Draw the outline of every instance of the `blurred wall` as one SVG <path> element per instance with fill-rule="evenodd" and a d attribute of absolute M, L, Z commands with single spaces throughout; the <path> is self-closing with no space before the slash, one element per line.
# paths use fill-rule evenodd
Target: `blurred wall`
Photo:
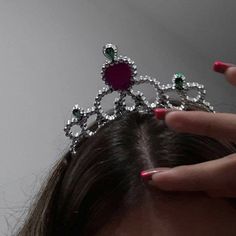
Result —
<path fill-rule="evenodd" d="M 92 106 L 96 93 L 104 85 L 100 78 L 100 70 L 105 58 L 102 54 L 102 48 L 105 43 L 112 42 L 118 45 L 120 54 L 128 56 L 136 62 L 139 75 L 147 74 L 156 78 L 163 83 L 171 82 L 172 75 L 176 72 L 183 72 L 190 81 L 196 81 L 205 85 L 207 90 L 207 100 L 211 102 L 217 111 L 235 112 L 236 90 L 226 83 L 222 75 L 214 73 L 211 68 L 214 61 L 218 59 L 236 63 L 235 50 L 236 35 L 232 29 L 236 20 L 235 9 L 236 5 L 235 1 L 212 0 L 195 2 L 184 0 L 173 1 L 163 0 L 129 0 L 125 1 L 105 0 L 52 0 L 48 1 L 44 0 L 0 0 L 0 105 L 1 109 L 0 138 L 1 147 L 0 184 L 0 235 L 11 233 L 14 229 L 16 222 L 20 225 L 31 199 L 37 191 L 41 182 L 54 162 L 68 149 L 69 143 L 63 132 L 64 125 L 70 117 L 72 106 L 77 103 L 86 108 Z M 108 99 L 104 102 L 107 107 L 111 106 Z M 145 88 L 145 92 L 150 96 L 151 90 Z"/>

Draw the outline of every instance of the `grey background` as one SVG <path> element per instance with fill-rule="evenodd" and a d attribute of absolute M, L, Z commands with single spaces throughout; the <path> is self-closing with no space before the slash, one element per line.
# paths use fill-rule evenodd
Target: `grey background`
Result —
<path fill-rule="evenodd" d="M 105 0 L 20 0 L 0 0 L 0 105 L 1 109 L 0 138 L 1 147 L 0 182 L 0 235 L 9 234 L 14 230 L 14 225 L 20 226 L 31 199 L 37 191 L 43 178 L 56 160 L 67 150 L 69 143 L 63 132 L 64 124 L 70 117 L 72 105 L 79 103 L 84 108 L 92 106 L 96 93 L 104 85 L 100 78 L 100 72 L 104 59 L 102 52 L 103 45 L 108 42 L 112 42 L 118 45 L 120 53 L 128 56 L 137 63 L 139 76 L 147 74 L 156 78 L 163 83 L 169 83 L 174 72 L 183 72 L 190 81 L 196 81 L 205 85 L 207 90 L 207 99 L 215 107 L 216 111 L 235 112 L 236 90 L 225 81 L 223 76 L 212 71 L 212 65 L 215 60 L 221 60 L 231 62 L 236 62 L 235 34 L 236 16 L 236 0 L 201 0 L 197 1 L 181 0 L 129 0 L 125 1 Z M 146 95 L 151 96 L 150 90 L 145 88 Z M 104 102 L 107 107 L 111 106 L 108 99 Z"/>

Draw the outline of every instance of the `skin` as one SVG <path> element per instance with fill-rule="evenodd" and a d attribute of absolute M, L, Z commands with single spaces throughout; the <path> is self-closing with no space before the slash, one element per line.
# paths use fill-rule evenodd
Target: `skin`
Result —
<path fill-rule="evenodd" d="M 236 154 L 230 155 L 220 159 L 198 164 L 174 167 L 174 168 L 154 174 L 150 183 L 160 189 L 168 191 L 205 191 L 210 197 L 229 197 L 236 198 Z M 165 121 L 168 127 L 178 132 L 185 132 L 207 136 L 219 139 L 227 139 L 236 143 L 236 114 L 220 113 L 210 113 L 198 111 L 171 111 L 166 114 Z M 236 87 L 236 67 L 231 67 L 226 70 L 225 74 L 226 80 Z"/>
<path fill-rule="evenodd" d="M 119 221 L 109 222 L 96 236 L 166 236 L 200 236 L 198 235 L 207 236 L 212 235 L 217 236 L 228 235 L 226 236 L 236 235 L 236 208 L 231 205 L 226 201 L 225 197 L 236 197 L 236 153 L 223 158 L 198 164 L 174 167 L 158 173 L 153 175 L 149 186 L 159 192 L 144 197 L 143 204 L 131 210 Z M 195 111 L 177 112 L 173 111 L 168 113 L 165 118 L 166 124 L 171 128 L 179 132 L 186 132 L 203 135 L 219 139 L 228 139 L 236 142 L 236 115 L 223 113 L 212 114 L 204 112 Z M 225 75 L 228 82 L 236 87 L 236 66 L 226 70 Z M 170 196 L 168 197 L 169 191 L 172 191 Z"/>
<path fill-rule="evenodd" d="M 155 196 L 151 198 L 147 197 L 143 203 L 136 208 L 129 211 L 120 221 L 115 220 L 111 223 L 110 221 L 96 236 L 164 236 L 211 236 L 209 235 L 220 236 L 224 235 L 231 236 L 236 235 L 236 208 L 234 208 L 227 202 L 223 199 L 219 198 L 211 198 L 200 192 L 180 192 L 173 195 L 173 191 L 171 196 L 159 193 Z"/>
<path fill-rule="evenodd" d="M 173 195 L 169 198 L 159 192 L 159 194 L 152 194 L 153 198 L 146 197 L 142 204 L 138 207 L 129 211 L 120 221 L 109 222 L 96 236 L 106 236 L 110 235 L 119 236 L 168 236 L 172 235 L 179 236 L 212 235 L 217 236 L 226 235 L 231 236 L 235 235 L 236 229 L 236 208 L 233 208 L 223 197 L 236 198 L 236 153 L 223 158 L 198 164 L 174 167 L 155 174 L 150 182 L 150 187 L 159 191 L 164 190 L 167 195 L 170 190 Z M 219 139 L 225 138 L 236 143 L 236 114 L 219 113 L 215 114 L 197 111 L 173 111 L 166 114 L 165 121 L 168 126 L 178 132 L 186 132 L 203 135 Z M 236 87 L 236 67 L 231 67 L 226 70 L 225 75 L 227 81 Z"/>

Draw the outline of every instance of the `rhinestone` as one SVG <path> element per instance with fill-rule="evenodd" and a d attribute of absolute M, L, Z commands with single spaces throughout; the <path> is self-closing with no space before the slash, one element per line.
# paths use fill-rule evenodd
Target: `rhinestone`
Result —
<path fill-rule="evenodd" d="M 76 109 L 73 109 L 72 114 L 73 112 L 73 115 L 79 119 L 80 119 L 82 115 L 79 109 L 78 108 L 74 108 Z"/>
<path fill-rule="evenodd" d="M 115 90 L 121 90 L 123 91 L 128 89 L 132 84 L 132 72 L 130 66 L 126 63 L 122 62 L 124 63 L 121 63 L 111 66 L 105 70 L 104 77 L 104 78 L 108 85 L 113 86 L 111 87 Z"/>
<path fill-rule="evenodd" d="M 114 48 L 112 47 L 107 47 L 106 49 L 105 47 L 104 54 L 108 59 L 109 59 L 113 61 L 115 57 L 115 53 L 116 55 Z"/>
<path fill-rule="evenodd" d="M 72 124 L 76 124 L 78 122 L 77 118 L 72 118 L 71 121 Z"/>
<path fill-rule="evenodd" d="M 176 79 L 175 77 L 175 86 L 178 90 L 182 90 L 183 88 L 183 79 L 181 77 L 177 77 Z"/>

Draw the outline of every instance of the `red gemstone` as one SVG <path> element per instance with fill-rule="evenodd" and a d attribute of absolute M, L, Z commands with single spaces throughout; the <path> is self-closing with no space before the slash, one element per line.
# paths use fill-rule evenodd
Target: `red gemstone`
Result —
<path fill-rule="evenodd" d="M 131 86 L 132 82 L 132 71 L 129 65 L 126 63 L 120 62 L 122 63 L 116 64 L 112 65 L 114 66 L 110 66 L 104 70 L 104 78 L 108 85 L 109 84 L 115 90 L 126 90 Z"/>

